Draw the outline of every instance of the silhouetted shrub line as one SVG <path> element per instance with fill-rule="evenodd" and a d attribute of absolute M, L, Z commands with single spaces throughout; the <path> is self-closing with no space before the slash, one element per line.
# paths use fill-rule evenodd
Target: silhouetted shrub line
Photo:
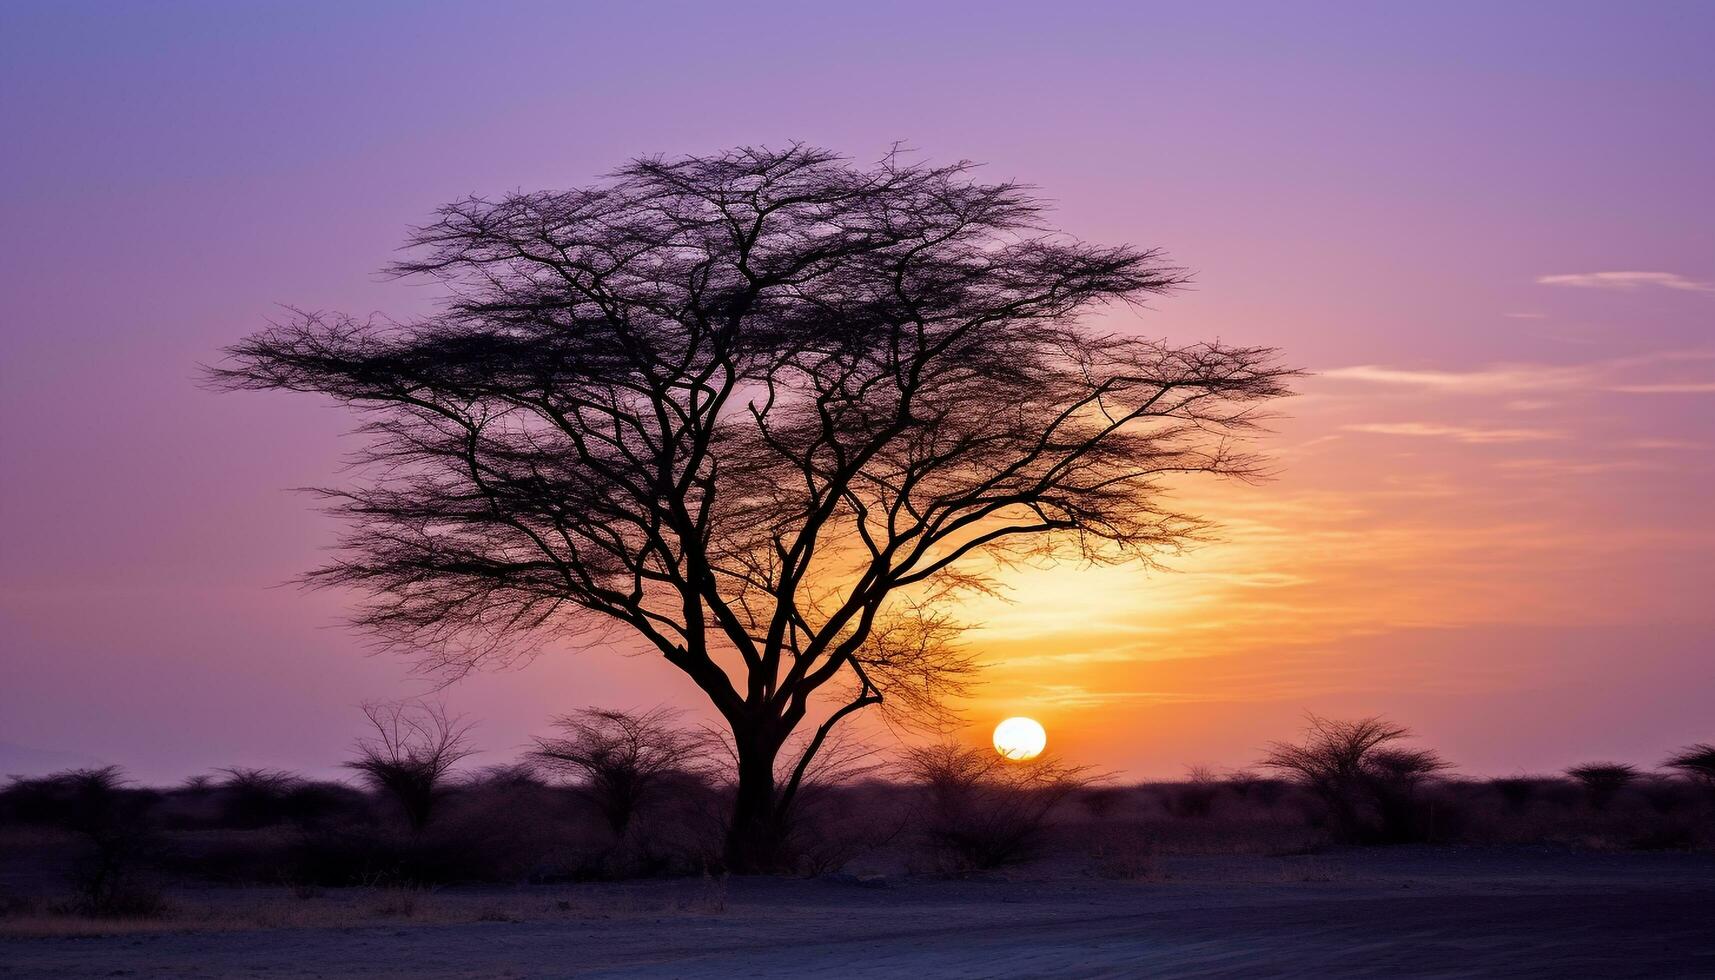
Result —
<path fill-rule="evenodd" d="M 164 790 L 133 786 L 118 767 L 69 770 L 35 778 L 13 777 L 0 792 L 0 828 L 25 828 L 39 861 L 57 868 L 69 894 L 50 907 L 91 917 L 158 917 L 172 912 L 159 886 L 167 878 L 284 886 L 307 900 L 329 886 L 400 890 L 401 916 L 411 889 L 458 883 L 520 883 L 702 875 L 722 891 L 724 822 L 733 790 L 719 747 L 677 728 L 673 713 L 596 711 L 573 714 L 523 763 L 454 774 L 468 727 L 431 706 L 408 733 L 359 749 L 369 791 L 274 770 L 230 768 Z M 1010 763 L 987 749 L 944 744 L 904 749 L 894 770 L 880 773 L 867 747 L 829 753 L 832 776 L 811 781 L 783 837 L 784 870 L 865 887 L 886 887 L 882 866 L 946 875 L 987 872 L 1055 853 L 1081 855 L 1091 875 L 1140 881 L 1168 879 L 1173 856 L 1248 853 L 1286 858 L 1317 853 L 1331 844 L 1468 843 L 1646 850 L 1715 850 L 1715 784 L 1706 743 L 1679 750 L 1653 775 L 1626 764 L 1595 762 L 1569 768 L 1563 777 L 1519 775 L 1484 781 L 1457 779 L 1437 753 L 1408 745 L 1409 730 L 1377 718 L 1337 722 L 1312 716 L 1302 741 L 1272 745 L 1260 765 L 1289 779 L 1193 767 L 1182 782 L 1099 785 L 1087 769 L 1048 758 Z M 429 768 L 428 777 L 401 783 L 371 776 L 371 760 Z M 0 916 L 44 906 L 6 898 Z M 389 706 L 377 731 L 394 723 Z"/>

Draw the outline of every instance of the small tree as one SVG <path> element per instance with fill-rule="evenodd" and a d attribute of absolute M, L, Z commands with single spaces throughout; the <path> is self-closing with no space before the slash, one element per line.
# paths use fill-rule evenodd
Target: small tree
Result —
<path fill-rule="evenodd" d="M 374 733 L 356 741 L 358 758 L 344 765 L 359 772 L 374 789 L 391 797 L 401 808 L 413 832 L 420 832 L 428 822 L 436 805 L 445 792 L 448 774 L 456 763 L 477 751 L 468 746 L 469 724 L 447 714 L 444 706 L 420 701 L 399 702 L 370 702 L 362 709 Z"/>
<path fill-rule="evenodd" d="M 687 774 L 696 768 L 701 752 L 699 738 L 677 726 L 680 711 L 661 707 L 643 712 L 587 708 L 558 718 L 555 724 L 562 734 L 551 738 L 539 738 L 532 757 L 551 770 L 578 778 L 585 794 L 597 806 L 615 836 L 623 838 L 634 818 L 651 800 L 662 784 L 674 776 Z"/>
<path fill-rule="evenodd" d="M 1273 742 L 1260 765 L 1286 774 L 1314 794 L 1326 806 L 1335 832 L 1348 839 L 1378 838 L 1390 841 L 1408 840 L 1416 833 L 1413 799 L 1420 782 L 1451 767 L 1431 750 L 1390 747 L 1411 735 L 1410 729 L 1373 717 L 1352 721 L 1330 720 L 1310 714 L 1303 744 Z"/>
<path fill-rule="evenodd" d="M 1664 767 L 1674 771 L 1709 790 L 1715 791 L 1715 744 L 1707 743 L 1696 743 L 1677 752 L 1663 763 Z"/>
<path fill-rule="evenodd" d="M 1605 810 L 1622 790 L 1635 781 L 1640 772 L 1630 764 L 1608 762 L 1584 763 L 1570 768 L 1565 773 L 1581 784 L 1592 808 L 1598 810 Z"/>

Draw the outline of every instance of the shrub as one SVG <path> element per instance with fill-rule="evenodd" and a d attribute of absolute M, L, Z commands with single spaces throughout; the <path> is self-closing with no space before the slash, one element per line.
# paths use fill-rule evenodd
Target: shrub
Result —
<path fill-rule="evenodd" d="M 1683 781 L 1657 775 L 1650 775 L 1637 780 L 1635 784 L 1638 791 L 1654 812 L 1664 815 L 1676 813 L 1695 802 L 1695 788 L 1688 785 Z"/>
<path fill-rule="evenodd" d="M 986 749 L 945 744 L 906 750 L 902 770 L 925 793 L 924 840 L 942 871 L 959 872 L 996 868 L 1028 859 L 1040 848 L 1055 805 L 1090 781 L 1085 768 L 1065 765 L 1045 756 L 1022 762 L 1009 761 Z"/>
<path fill-rule="evenodd" d="M 595 805 L 615 837 L 623 839 L 635 816 L 653 801 L 665 782 L 693 771 L 700 750 L 697 737 L 677 727 L 678 711 L 662 707 L 642 712 L 588 708 L 556 719 L 562 736 L 538 739 L 532 758 L 550 770 L 573 777 L 582 793 Z"/>
<path fill-rule="evenodd" d="M 0 794 L 0 815 L 12 822 L 41 826 L 50 826 L 85 834 L 102 832 L 137 820 L 154 803 L 155 793 L 128 788 L 121 766 L 65 770 L 41 777 L 12 777 L 7 787 Z"/>
<path fill-rule="evenodd" d="M 1416 790 L 1427 779 L 1451 768 L 1432 750 L 1398 748 L 1392 744 L 1411 736 L 1409 729 L 1375 717 L 1351 721 L 1329 720 L 1310 714 L 1303 744 L 1274 742 L 1260 765 L 1287 774 L 1316 796 L 1325 807 L 1335 836 L 1356 843 L 1394 843 L 1425 838 L 1431 829 L 1420 819 Z"/>
<path fill-rule="evenodd" d="M 1681 750 L 1662 763 L 1665 767 L 1711 790 L 1715 790 L 1715 744 L 1705 743 L 1696 743 Z"/>
<path fill-rule="evenodd" d="M 101 918 L 154 918 L 166 914 L 167 906 L 161 894 L 138 879 L 135 865 L 140 849 L 135 845 L 138 838 L 114 838 L 97 839 L 93 849 L 77 862 L 70 876 L 74 897 L 65 910 L 78 914 Z"/>
<path fill-rule="evenodd" d="M 285 771 L 236 767 L 217 770 L 224 775 L 217 788 L 222 823 L 226 826 L 242 828 L 258 828 L 287 823 L 303 826 L 315 825 L 339 814 L 349 814 L 362 809 L 363 798 L 350 787 L 338 783 L 311 781 Z"/>
<path fill-rule="evenodd" d="M 871 782 L 855 785 L 815 786 L 810 793 L 801 797 L 789 816 L 786 851 L 792 867 L 801 873 L 812 876 L 838 873 L 861 856 L 887 846 L 900 837 L 910 820 L 910 811 L 895 787 Z"/>
<path fill-rule="evenodd" d="M 1605 811 L 1621 790 L 1634 782 L 1639 774 L 1635 767 L 1624 763 L 1599 762 L 1582 764 L 1570 768 L 1565 772 L 1583 786 L 1588 801 L 1593 809 Z"/>
<path fill-rule="evenodd" d="M 292 774 L 278 770 L 233 767 L 217 770 L 225 776 L 218 784 L 222 802 L 222 818 L 225 825 L 244 828 L 253 828 L 271 825 L 282 821 L 283 802 L 300 780 Z"/>
<path fill-rule="evenodd" d="M 363 710 L 375 734 L 357 741 L 358 758 L 344 765 L 359 772 L 374 789 L 387 795 L 399 805 L 411 830 L 419 833 L 429 821 L 437 804 L 445 794 L 450 771 L 458 762 L 476 752 L 468 746 L 469 724 L 447 714 L 443 705 L 417 702 L 366 703 Z"/>
<path fill-rule="evenodd" d="M 1186 780 L 1174 787 L 1169 798 L 1171 812 L 1180 817 L 1195 818 L 1207 818 L 1211 813 L 1222 785 L 1213 770 L 1205 766 L 1189 766 Z"/>
<path fill-rule="evenodd" d="M 103 917 L 138 917 L 158 915 L 165 909 L 159 895 L 145 888 L 137 879 L 138 866 L 155 840 L 147 816 L 158 795 L 128 787 L 120 766 L 68 770 L 33 779 L 14 778 L 0 797 L 0 810 L 16 822 L 56 827 L 79 834 L 83 845 L 69 872 L 74 897 L 67 910 L 80 914 Z"/>
<path fill-rule="evenodd" d="M 1542 779 L 1522 776 L 1495 778 L 1488 783 L 1500 796 L 1510 809 L 1517 811 L 1525 809 L 1537 796 L 1543 782 Z"/>
<path fill-rule="evenodd" d="M 1241 799 L 1252 801 L 1265 808 L 1274 806 L 1280 799 L 1287 785 L 1284 780 L 1262 776 L 1249 768 L 1229 772 L 1225 778 L 1225 784 L 1233 794 Z"/>
<path fill-rule="evenodd" d="M 1431 821 L 1434 809 L 1419 807 L 1419 789 L 1428 780 L 1450 769 L 1451 765 L 1429 749 L 1380 748 L 1371 753 L 1366 766 L 1367 785 L 1374 799 L 1380 822 L 1380 836 L 1383 841 L 1392 843 L 1432 839 L 1436 830 Z"/>

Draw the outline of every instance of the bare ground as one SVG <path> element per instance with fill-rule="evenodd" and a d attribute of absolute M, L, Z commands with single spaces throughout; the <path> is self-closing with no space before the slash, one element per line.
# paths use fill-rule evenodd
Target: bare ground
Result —
<path fill-rule="evenodd" d="M 1706 855 L 1577 853 L 1560 850 L 1405 848 L 1291 857 L 1243 856 L 1166 860 L 1145 880 L 1109 880 L 1036 871 L 978 880 L 895 879 L 882 889 L 850 881 L 747 879 L 492 889 L 451 889 L 424 895 L 350 891 L 295 896 L 283 890 L 207 890 L 174 895 L 177 916 L 159 923 L 116 923 L 91 930 L 87 925 L 13 919 L 0 942 L 0 977 L 804 977 L 1411 976 L 1670 977 L 1715 976 L 1715 860 Z"/>

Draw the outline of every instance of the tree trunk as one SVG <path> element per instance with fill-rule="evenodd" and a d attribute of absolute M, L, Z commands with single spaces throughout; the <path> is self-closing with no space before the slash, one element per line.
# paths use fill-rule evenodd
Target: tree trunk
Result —
<path fill-rule="evenodd" d="M 740 734 L 736 739 L 738 759 L 738 783 L 734 806 L 725 844 L 725 864 L 728 872 L 742 874 L 768 873 L 780 870 L 784 855 L 781 826 L 775 812 L 777 801 L 774 767 L 779 747 L 773 740 Z"/>

